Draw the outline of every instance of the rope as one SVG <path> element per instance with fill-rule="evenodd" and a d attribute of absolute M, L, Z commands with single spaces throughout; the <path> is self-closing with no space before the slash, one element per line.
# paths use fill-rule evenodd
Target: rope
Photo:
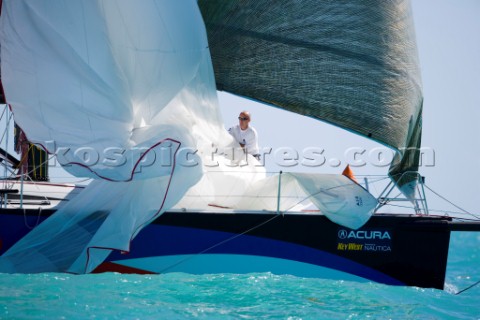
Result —
<path fill-rule="evenodd" d="M 5 113 L 8 107 L 5 103 L 5 107 L 3 109 L 2 113 L 0 117 L 0 120 L 2 120 Z"/>
<path fill-rule="evenodd" d="M 278 215 L 275 215 L 271 218 L 259 224 L 240 233 L 232 236 L 213 245 L 197 253 L 189 255 L 189 256 L 181 260 L 166 267 L 159 272 L 159 273 L 163 273 L 170 269 L 183 263 L 195 257 L 211 250 L 223 244 L 233 240 L 236 238 L 252 231 L 279 217 L 280 215 L 276 214 Z"/>
<path fill-rule="evenodd" d="M 426 188 L 439 197 L 445 201 L 450 204 L 464 213 L 468 215 L 470 215 L 478 219 L 480 219 L 480 216 L 475 215 L 460 207 L 450 201 L 436 192 L 426 185 L 424 185 Z"/>
<path fill-rule="evenodd" d="M 454 294 L 457 295 L 458 295 L 474 287 L 479 284 L 480 284 L 480 280 L 475 283 L 466 288 L 461 290 Z"/>
<path fill-rule="evenodd" d="M 259 224 L 240 233 L 234 235 L 211 246 L 199 252 L 192 254 L 185 258 L 162 269 L 159 273 L 163 273 L 170 269 L 183 263 L 195 257 L 211 250 L 223 244 L 233 240 L 262 226 L 272 221 L 280 216 L 280 214 L 277 214 L 269 219 Z M 342 187 L 346 185 L 335 186 L 318 192 L 314 194 L 308 195 L 303 199 L 299 201 L 286 210 L 281 212 L 289 211 L 290 210 L 300 203 L 326 190 L 330 190 Z"/>
<path fill-rule="evenodd" d="M 1 138 L 0 141 L 1 143 L 4 139 L 6 134 L 7 134 L 7 130 L 5 129 Z M 12 120 L 13 114 L 10 114 L 9 119 L 8 118 L 7 122 L 10 122 L 11 118 Z M 2 117 L 3 119 L 3 112 L 2 115 L 0 119 L 0 121 Z"/>
<path fill-rule="evenodd" d="M 25 207 L 23 210 L 24 225 L 29 229 L 31 230 L 35 228 L 35 227 L 39 225 L 40 219 L 42 215 L 42 209 L 40 206 L 38 209 L 38 213 L 36 221 L 34 226 L 30 226 L 28 223 L 27 218 L 27 213 Z"/>
<path fill-rule="evenodd" d="M 387 205 L 391 207 L 395 207 L 404 209 L 408 209 L 412 210 L 415 208 L 412 206 L 403 205 L 395 204 L 390 203 L 392 202 L 387 202 L 383 205 Z"/>

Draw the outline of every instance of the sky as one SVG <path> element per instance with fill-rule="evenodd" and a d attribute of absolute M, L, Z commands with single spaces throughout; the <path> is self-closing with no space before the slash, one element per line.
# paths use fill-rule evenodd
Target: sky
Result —
<path fill-rule="evenodd" d="M 480 175 L 479 167 L 480 161 L 480 127 L 478 122 L 480 115 L 480 1 L 472 0 L 437 0 L 433 1 L 415 0 L 413 6 L 424 93 L 424 116 L 423 145 L 431 147 L 435 150 L 436 158 L 435 166 L 421 171 L 427 177 L 426 184 L 458 205 L 472 212 L 480 213 L 478 198 Z"/>
<path fill-rule="evenodd" d="M 425 185 L 458 206 L 472 213 L 480 213 L 479 195 L 480 167 L 480 133 L 480 0 L 412 0 L 412 5 L 423 86 L 424 101 L 422 145 L 427 151 L 420 172 L 425 178 Z M 219 96 L 221 111 L 227 127 L 236 124 L 238 113 L 245 109 L 252 113 L 252 124 L 259 133 L 259 144 L 263 147 L 272 148 L 272 153 L 265 157 L 267 171 L 302 171 L 324 173 L 341 173 L 350 158 L 345 156 L 345 151 L 352 147 L 366 149 L 364 166 L 352 168 L 356 175 L 383 175 L 387 173 L 388 166 L 379 167 L 384 161 L 377 161 L 378 148 L 387 150 L 383 147 L 356 135 L 315 120 L 220 92 Z M 289 146 L 300 152 L 307 147 L 318 147 L 323 149 L 326 161 L 324 165 L 314 168 L 310 168 L 300 165 L 290 167 L 278 166 L 272 154 L 282 146 Z M 429 209 L 450 210 L 455 209 L 440 198 L 429 193 L 427 198 Z"/>

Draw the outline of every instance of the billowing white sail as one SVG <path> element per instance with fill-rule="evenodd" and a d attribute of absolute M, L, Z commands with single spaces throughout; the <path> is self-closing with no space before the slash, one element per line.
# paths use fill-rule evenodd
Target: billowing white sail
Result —
<path fill-rule="evenodd" d="M 97 179 L 81 194 L 50 219 L 37 228 L 2 257 L 3 269 L 24 272 L 54 271 L 89 272 L 113 249 L 128 251 L 130 240 L 151 220 L 176 203 L 190 187 L 200 179 L 202 172 L 201 153 L 202 147 L 220 142 L 227 144 L 233 141 L 220 123 L 213 73 L 203 21 L 195 1 L 71 1 L 65 2 L 14 0 L 4 2 L 1 16 L 2 78 L 5 91 L 17 122 L 25 131 L 29 140 L 57 154 L 57 158 L 69 172 L 78 176 L 89 176 Z"/>
<path fill-rule="evenodd" d="M 215 82 L 204 25 L 195 0 L 177 1 L 145 0 L 140 1 L 120 0 L 73 1 L 55 2 L 44 0 L 8 0 L 3 2 L 1 21 L 1 45 L 2 79 L 7 99 L 13 110 L 16 122 L 23 128 L 29 140 L 56 154 L 58 160 L 72 175 L 94 177 L 93 182 L 80 194 L 0 257 L 0 272 L 19 272 L 67 271 L 77 273 L 90 272 L 104 260 L 112 250 L 129 251 L 130 242 L 148 223 L 175 205 L 192 207 L 215 205 L 239 209 L 275 210 L 275 192 L 278 188 L 277 177 L 266 178 L 264 170 L 252 156 L 240 160 L 232 156 L 233 140 L 222 125 L 217 102 Z M 297 192 L 303 198 L 307 198 L 332 220 L 356 229 L 368 220 L 374 206 L 374 199 L 360 187 L 346 178 L 315 175 L 288 175 L 282 185 L 283 192 Z M 204 163 L 213 154 L 221 159 L 218 166 Z M 292 198 L 282 196 L 282 209 L 294 204 Z M 266 202 L 256 200 L 264 191 L 272 198 Z M 234 197 L 225 197 L 227 190 L 237 190 Z M 202 195 L 191 202 L 188 195 Z M 212 191 L 211 195 L 203 197 L 205 190 Z M 359 206 L 358 197 L 364 200 Z"/>
<path fill-rule="evenodd" d="M 201 16 L 194 1 L 181 6 L 171 1 L 80 1 L 57 3 L 49 1 L 5 1 L 2 16 L 2 63 L 3 84 L 17 123 L 25 130 L 30 141 L 42 145 L 51 153 L 56 152 L 61 163 L 66 164 L 65 169 L 76 175 L 100 176 L 110 180 L 127 181 L 136 173 L 143 178 L 167 174 L 168 166 L 139 166 L 138 161 L 151 162 L 148 156 L 140 157 L 143 153 L 166 138 L 182 141 L 182 146 L 196 146 L 190 130 L 197 116 L 208 118 L 211 126 L 219 126 L 218 116 L 212 108 L 200 108 L 181 121 L 171 118 L 184 113 L 179 110 L 175 113 L 163 111 L 175 97 L 205 68 L 209 68 L 210 61 L 207 41 Z M 214 88 L 214 81 L 211 74 L 205 74 L 199 86 Z M 139 172 L 132 172 L 136 164 Z"/>

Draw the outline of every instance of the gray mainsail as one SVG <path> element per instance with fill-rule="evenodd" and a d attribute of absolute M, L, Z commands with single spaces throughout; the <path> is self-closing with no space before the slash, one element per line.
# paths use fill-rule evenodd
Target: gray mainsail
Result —
<path fill-rule="evenodd" d="M 402 186 L 411 178 L 400 179 L 401 174 L 408 171 L 417 171 L 421 138 L 422 90 L 411 8 L 409 1 L 351 1 L 287 0 L 274 2 L 266 0 L 198 0 L 207 29 L 208 38 L 218 90 L 227 91 L 330 123 L 374 140 L 391 147 L 398 151 L 389 173 Z"/>

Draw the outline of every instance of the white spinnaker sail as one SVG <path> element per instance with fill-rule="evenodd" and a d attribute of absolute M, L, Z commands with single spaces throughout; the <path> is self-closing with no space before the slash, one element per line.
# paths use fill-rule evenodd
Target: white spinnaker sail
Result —
<path fill-rule="evenodd" d="M 219 118 L 214 107 L 202 108 L 189 107 L 190 115 L 184 119 L 171 119 L 181 113 L 174 114 L 163 111 L 169 104 L 200 73 L 202 64 L 209 66 L 209 51 L 201 16 L 194 1 L 180 5 L 173 1 L 79 1 L 56 3 L 49 1 L 4 1 L 2 16 L 2 66 L 3 84 L 17 123 L 25 130 L 30 141 L 44 146 L 49 152 L 58 152 L 58 159 L 62 164 L 75 163 L 64 168 L 75 175 L 101 176 L 112 180 L 123 181 L 131 179 L 132 171 L 143 150 L 147 150 L 167 136 L 195 147 L 190 130 L 197 116 L 209 119 L 209 127 L 219 126 Z M 165 174 L 168 170 L 150 173 L 145 171 L 163 169 L 153 166 L 144 168 L 139 175 L 145 178 Z M 214 86 L 212 75 L 207 73 L 199 83 L 200 87 Z M 209 99 L 215 99 L 215 91 L 205 96 Z M 170 124 L 173 128 L 164 128 Z"/>
<path fill-rule="evenodd" d="M 14 246 L 0 259 L 4 270 L 22 272 L 67 271 L 79 273 L 92 271 L 114 249 L 128 251 L 130 240 L 151 220 L 176 203 L 190 187 L 200 179 L 202 173 L 201 148 L 221 141 L 228 145 L 232 140 L 221 124 L 212 67 L 203 22 L 195 1 L 69 1 L 65 2 L 14 0 L 4 1 L 1 19 L 2 59 L 2 79 L 8 101 L 12 107 L 16 121 L 25 131 L 29 140 L 57 153 L 57 158 L 70 173 L 79 176 L 89 176 L 96 179 L 85 191 Z"/>
<path fill-rule="evenodd" d="M 0 270 L 7 272 L 67 271 L 77 273 L 90 272 L 103 261 L 112 250 L 129 251 L 130 242 L 143 227 L 179 201 L 190 187 L 201 181 L 194 191 L 206 186 L 211 190 L 224 191 L 226 187 L 233 186 L 245 197 L 226 201 L 217 195 L 212 198 L 221 205 L 249 208 L 250 188 L 255 185 L 275 190 L 275 178 L 265 178 L 265 172 L 250 155 L 247 165 L 210 167 L 202 166 L 202 157 L 209 157 L 214 148 L 233 147 L 233 141 L 223 127 L 218 109 L 215 84 L 203 22 L 195 1 L 125 0 L 71 1 L 59 3 L 43 0 L 4 0 L 1 20 L 2 78 L 8 102 L 12 107 L 17 123 L 24 129 L 29 140 L 57 153 L 57 158 L 71 174 L 95 178 L 83 192 L 14 246 L 0 258 Z M 311 200 L 325 213 L 356 215 L 357 211 L 344 206 L 352 201 L 337 195 L 338 203 Z M 320 186 L 310 177 L 296 176 L 294 190 L 301 189 L 307 196 L 322 188 L 331 189 L 333 180 Z M 367 220 L 372 211 L 369 206 L 358 220 L 338 219 L 339 223 L 356 228 Z M 221 171 L 218 179 L 201 179 L 203 171 Z M 241 170 L 248 171 L 249 175 L 243 176 Z"/>

